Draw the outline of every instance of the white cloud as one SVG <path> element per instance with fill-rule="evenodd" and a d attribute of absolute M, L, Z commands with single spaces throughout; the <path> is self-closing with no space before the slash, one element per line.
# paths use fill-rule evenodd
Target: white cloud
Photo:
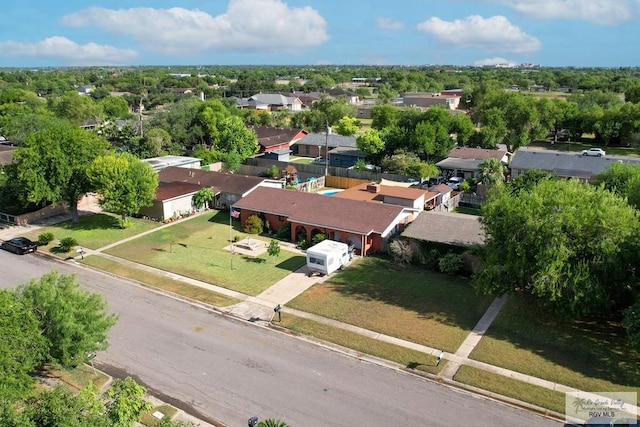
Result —
<path fill-rule="evenodd" d="M 504 58 L 500 57 L 493 57 L 491 58 L 487 58 L 480 60 L 474 62 L 474 65 L 479 67 L 484 66 L 492 66 L 502 64 L 515 64 L 514 62 Z"/>
<path fill-rule="evenodd" d="M 640 7 L 640 2 L 631 0 L 493 0 L 512 8 L 526 15 L 546 19 L 582 20 L 604 25 L 616 25 L 631 20 L 636 16 Z"/>
<path fill-rule="evenodd" d="M 107 45 L 101 45 L 94 43 L 89 43 L 81 45 L 64 37 L 58 36 L 54 36 L 35 43 L 19 42 L 10 41 L 4 42 L 0 42 L 0 55 L 13 56 L 22 56 L 45 57 L 59 60 L 68 65 L 106 65 L 127 64 L 132 62 L 138 58 L 138 53 L 130 49 L 120 49 Z"/>
<path fill-rule="evenodd" d="M 464 48 L 479 48 L 488 52 L 503 53 L 530 53 L 540 49 L 541 43 L 537 38 L 529 36 L 503 16 L 494 16 L 486 19 L 477 15 L 467 16 L 464 20 L 444 21 L 437 17 L 433 17 L 419 24 L 418 29 L 434 35 L 438 41 L 448 45 Z"/>
<path fill-rule="evenodd" d="M 95 26 L 114 34 L 131 36 L 146 49 L 166 54 L 187 54 L 200 51 L 212 50 L 227 51 L 295 52 L 308 47 L 323 44 L 328 38 L 325 19 L 315 10 L 310 7 L 291 8 L 281 0 L 230 0 L 227 10 L 224 14 L 216 16 L 197 10 L 189 10 L 179 7 L 168 9 L 140 8 L 120 9 L 88 8 L 64 17 L 62 23 L 72 26 Z"/>
<path fill-rule="evenodd" d="M 404 29 L 404 24 L 401 22 L 392 20 L 388 18 L 378 17 L 376 20 L 376 26 L 380 29 L 391 31 L 398 31 Z"/>

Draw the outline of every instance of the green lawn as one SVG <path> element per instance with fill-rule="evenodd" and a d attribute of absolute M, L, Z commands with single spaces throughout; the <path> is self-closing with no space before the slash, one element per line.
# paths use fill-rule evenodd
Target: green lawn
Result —
<path fill-rule="evenodd" d="M 286 327 L 294 332 L 315 337 L 345 347 L 349 348 L 361 353 L 392 361 L 410 368 L 436 374 L 447 365 L 445 360 L 437 368 L 435 364 L 436 360 L 434 356 L 392 344 L 383 342 L 358 334 L 286 313 L 282 316 L 282 322 L 273 322 L 279 326 Z"/>
<path fill-rule="evenodd" d="M 496 319 L 470 357 L 484 362 L 587 391 L 621 391 L 640 392 L 640 353 L 631 350 L 623 327 L 617 322 L 603 318 L 586 321 L 577 321 L 555 318 L 521 297 L 511 296 Z"/>
<path fill-rule="evenodd" d="M 167 277 L 166 276 L 149 272 L 117 262 L 99 255 L 87 256 L 81 263 L 124 277 L 161 289 L 218 307 L 226 307 L 240 302 L 241 301 L 197 286 L 191 285 L 183 281 Z"/>
<path fill-rule="evenodd" d="M 57 379 L 62 383 L 67 385 L 77 390 L 80 390 L 86 387 L 91 381 L 100 390 L 106 385 L 110 378 L 109 376 L 98 370 L 94 370 L 90 365 L 82 364 L 71 370 L 55 369 L 48 370 L 50 376 Z"/>
<path fill-rule="evenodd" d="M 83 216 L 79 218 L 79 223 L 75 224 L 69 221 L 40 229 L 26 236 L 36 241 L 39 234 L 47 232 L 53 233 L 54 237 L 57 241 L 67 237 L 75 238 L 79 245 L 91 249 L 96 249 L 162 225 L 157 222 L 135 218 L 131 218 L 132 226 L 125 229 L 119 228 L 118 216 L 108 213 L 99 213 L 99 214 Z M 56 242 L 49 243 L 49 248 L 55 246 Z"/>
<path fill-rule="evenodd" d="M 230 237 L 245 238 L 246 234 L 242 232 L 238 221 L 234 221 L 234 228 L 230 233 L 228 212 L 215 212 L 210 214 L 200 215 L 110 249 L 107 253 L 130 260 L 254 296 L 260 293 L 306 263 L 305 257 L 283 249 L 277 259 L 268 256 L 267 252 L 255 257 L 238 254 L 233 255 L 224 248 L 228 246 Z M 261 239 L 268 243 L 268 239 L 257 236 L 251 236 L 255 239 Z"/>
<path fill-rule="evenodd" d="M 565 393 L 552 390 L 489 372 L 469 366 L 461 366 L 454 378 L 456 381 L 519 400 L 544 408 L 561 413 L 565 411 Z"/>
<path fill-rule="evenodd" d="M 398 267 L 386 258 L 368 257 L 357 260 L 322 284 L 317 284 L 286 305 L 290 307 L 317 314 L 388 335 L 451 352 L 455 352 L 491 303 L 491 298 L 477 295 L 469 286 L 468 280 L 431 272 L 421 267 Z"/>

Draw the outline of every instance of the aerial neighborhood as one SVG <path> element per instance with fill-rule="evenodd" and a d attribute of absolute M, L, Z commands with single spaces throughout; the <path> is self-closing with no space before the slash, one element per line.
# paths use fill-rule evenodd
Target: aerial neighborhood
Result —
<path fill-rule="evenodd" d="M 426 379 L 527 410 L 546 420 L 564 420 L 566 393 L 638 393 L 640 389 L 640 76 L 637 69 L 547 68 L 526 64 L 516 67 L 353 66 L 175 67 L 84 67 L 53 70 L 0 69 L 0 178 L 1 262 L 6 266 L 42 258 L 55 271 L 6 293 L 0 305 L 12 319 L 29 318 L 21 332 L 39 351 L 29 354 L 31 366 L 17 375 L 12 393 L 0 391 L 0 401 L 20 408 L 31 400 L 23 391 L 33 386 L 32 369 L 54 366 L 64 372 L 96 364 L 109 372 L 130 372 L 181 408 L 145 401 L 133 418 L 140 420 L 169 416 L 164 425 L 187 425 L 189 414 L 206 415 L 209 420 L 238 420 L 238 410 L 210 395 L 206 404 L 160 385 L 149 368 L 120 361 L 110 327 L 128 320 L 128 310 L 96 304 L 94 322 L 81 327 L 91 332 L 76 338 L 61 325 L 59 335 L 27 336 L 27 327 L 37 331 L 39 318 L 12 308 L 11 301 L 49 301 L 37 289 L 75 289 L 86 276 L 65 275 L 69 268 L 103 272 L 121 280 L 226 317 L 285 333 L 293 340 L 302 335 L 347 355 L 406 372 L 421 381 Z M 270 365 L 257 346 L 237 370 L 252 369 L 257 388 L 277 380 L 278 364 Z M 123 377 L 99 399 L 105 417 L 117 418 L 113 395 L 142 385 Z M 229 388 L 222 375 L 209 368 L 210 382 L 191 377 L 183 383 L 203 381 L 203 387 Z M 263 417 L 298 420 L 286 404 L 281 412 L 265 413 Z M 234 371 L 222 349 L 211 358 L 225 370 Z M 637 416 L 637 401 L 626 400 L 628 416 Z M 274 409 L 258 405 L 250 398 L 249 411 Z M 190 321 L 188 310 L 174 325 Z M 194 330 L 207 334 L 212 330 L 198 324 Z M 7 354 L 14 348 L 0 344 L 0 353 Z M 69 346 L 56 353 L 59 339 Z"/>

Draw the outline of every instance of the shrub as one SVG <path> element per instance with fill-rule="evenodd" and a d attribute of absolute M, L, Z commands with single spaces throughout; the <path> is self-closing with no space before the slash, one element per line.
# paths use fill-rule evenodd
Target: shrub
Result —
<path fill-rule="evenodd" d="M 309 243 L 306 239 L 302 239 L 298 241 L 298 247 L 303 250 L 304 250 L 308 249 L 311 245 Z"/>
<path fill-rule="evenodd" d="M 410 244 L 406 240 L 402 239 L 396 239 L 391 242 L 389 246 L 389 251 L 395 262 L 396 262 L 402 265 L 410 264 L 413 258 L 413 250 Z"/>
<path fill-rule="evenodd" d="M 471 188 L 471 185 L 469 181 L 467 180 L 466 180 L 459 184 L 459 191 L 464 192 L 469 192 Z"/>
<path fill-rule="evenodd" d="M 289 224 L 285 224 L 281 226 L 280 226 L 277 231 L 277 236 L 282 239 L 289 239 L 291 234 L 291 225 Z"/>
<path fill-rule="evenodd" d="M 438 265 L 441 272 L 452 275 L 458 273 L 462 269 L 463 265 L 463 260 L 462 255 L 450 252 L 440 258 Z"/>
<path fill-rule="evenodd" d="M 439 269 L 439 264 L 440 254 L 438 250 L 436 249 L 430 249 L 425 256 L 425 264 L 427 268 L 433 270 L 438 271 Z"/>
<path fill-rule="evenodd" d="M 76 239 L 72 237 L 67 237 L 62 239 L 61 240 L 59 246 L 59 247 L 62 252 L 69 252 L 73 247 L 78 245 L 78 243 Z"/>
<path fill-rule="evenodd" d="M 234 243 L 239 241 L 241 240 L 241 236 L 239 235 L 234 235 L 233 239 L 232 240 Z"/>
<path fill-rule="evenodd" d="M 280 172 L 279 167 L 275 165 L 271 165 L 266 171 L 267 176 L 271 178 L 276 179 L 278 176 Z"/>
<path fill-rule="evenodd" d="M 264 227 L 263 220 L 256 215 L 252 215 L 248 217 L 243 226 L 244 231 L 249 234 L 260 234 L 263 230 Z"/>
<path fill-rule="evenodd" d="M 322 233 L 317 233 L 319 234 L 314 235 L 312 239 L 312 245 L 318 244 L 319 243 L 327 239 L 327 237 L 326 235 Z"/>
<path fill-rule="evenodd" d="M 36 243 L 37 243 L 38 246 L 45 246 L 49 244 L 50 242 L 54 240 L 54 234 L 50 232 L 46 232 L 39 235 Z"/>

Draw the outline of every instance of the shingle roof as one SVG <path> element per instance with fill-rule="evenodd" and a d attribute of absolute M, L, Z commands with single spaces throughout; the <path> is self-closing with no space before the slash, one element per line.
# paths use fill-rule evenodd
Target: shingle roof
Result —
<path fill-rule="evenodd" d="M 483 245 L 485 236 L 479 221 L 479 217 L 471 215 L 438 211 L 424 211 L 400 234 L 404 237 L 427 241 L 436 242 L 459 246 Z"/>
<path fill-rule="evenodd" d="M 262 178 L 236 174 L 226 174 L 226 173 L 196 169 L 173 167 L 168 167 L 159 172 L 159 178 L 160 182 L 168 183 L 173 182 L 185 182 L 200 185 L 206 187 L 212 187 L 221 192 L 241 195 L 251 190 L 263 182 Z"/>
<path fill-rule="evenodd" d="M 344 136 L 332 133 L 328 134 L 328 146 L 332 148 L 339 147 L 346 147 L 357 148 L 355 136 Z M 297 142 L 300 144 L 319 146 L 325 146 L 326 133 L 311 133 Z"/>
<path fill-rule="evenodd" d="M 450 158 L 467 159 L 479 159 L 483 160 L 489 158 L 494 158 L 500 160 L 507 154 L 507 150 L 498 150 L 477 148 L 459 147 L 455 147 L 450 153 L 448 157 Z"/>
<path fill-rule="evenodd" d="M 286 143 L 292 143 L 296 141 L 295 137 L 301 134 L 305 135 L 309 133 L 303 129 L 287 128 L 280 128 L 261 126 L 248 126 L 248 128 L 254 130 L 257 135 L 259 144 L 266 148 L 279 145 Z"/>
<path fill-rule="evenodd" d="M 603 157 L 583 156 L 579 153 L 568 153 L 553 151 L 535 150 L 521 149 L 516 152 L 513 157 L 510 164 L 510 169 L 518 169 L 527 170 L 536 169 L 554 172 L 562 177 L 590 178 L 603 172 L 613 163 L 623 163 L 640 165 L 640 159 L 627 157 L 615 157 L 607 156 Z"/>
<path fill-rule="evenodd" d="M 173 182 L 169 183 L 160 183 L 156 190 L 155 199 L 160 201 L 164 201 L 172 199 L 177 197 L 195 193 L 199 191 L 203 186 L 195 184 L 186 183 L 182 182 Z"/>
<path fill-rule="evenodd" d="M 384 234 L 403 212 L 404 208 L 396 205 L 379 204 L 362 201 L 338 198 L 312 193 L 300 192 L 289 190 L 264 187 L 259 187 L 233 205 L 237 209 L 246 209 L 251 211 L 268 213 L 288 217 L 291 222 L 295 222 L 357 233 L 366 235 L 372 233 Z"/>
<path fill-rule="evenodd" d="M 333 197 L 340 198 L 345 198 L 355 200 L 361 200 L 383 202 L 386 196 L 395 198 L 415 201 L 422 196 L 426 197 L 429 192 L 423 189 L 378 185 L 379 191 L 377 193 L 368 191 L 367 187 L 371 184 L 363 183 L 340 192 L 336 193 Z M 434 193 L 432 197 L 436 197 Z"/>

